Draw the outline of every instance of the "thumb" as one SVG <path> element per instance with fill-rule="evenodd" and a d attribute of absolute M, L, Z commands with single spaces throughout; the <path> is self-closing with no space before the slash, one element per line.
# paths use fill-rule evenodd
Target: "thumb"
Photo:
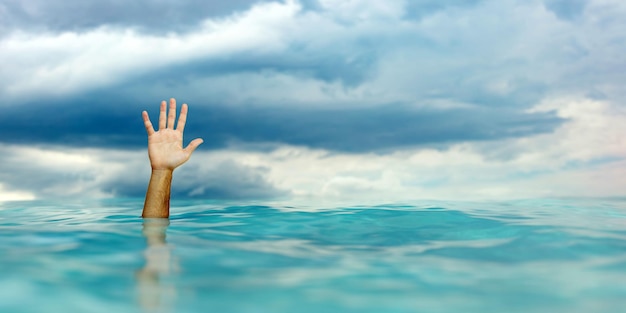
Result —
<path fill-rule="evenodd" d="M 189 145 L 184 149 L 188 154 L 192 154 L 196 149 L 199 145 L 203 143 L 203 139 L 199 138 L 197 138 L 193 140 L 189 143 Z"/>

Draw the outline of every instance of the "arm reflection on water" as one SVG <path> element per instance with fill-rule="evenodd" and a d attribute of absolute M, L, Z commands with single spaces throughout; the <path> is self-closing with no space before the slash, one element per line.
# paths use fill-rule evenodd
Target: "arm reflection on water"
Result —
<path fill-rule="evenodd" d="M 187 147 L 183 147 L 183 134 L 187 119 L 188 107 L 186 103 L 182 105 L 179 116 L 176 123 L 176 100 L 172 97 L 169 102 L 169 110 L 165 101 L 161 101 L 157 131 L 154 127 L 146 111 L 141 112 L 148 138 L 148 154 L 152 170 L 142 213 L 144 220 L 142 232 L 147 242 L 147 247 L 144 252 L 145 265 L 136 275 L 139 298 L 139 303 L 144 310 L 154 312 L 172 311 L 176 296 L 175 287 L 172 281 L 168 279 L 178 270 L 177 264 L 171 254 L 171 246 L 166 243 L 166 231 L 169 225 L 171 183 L 174 170 L 189 160 L 190 156 L 203 141 L 199 138 L 192 140 Z"/>
<path fill-rule="evenodd" d="M 146 239 L 147 245 L 146 249 L 144 250 L 145 264 L 143 268 L 137 271 L 136 276 L 138 292 L 140 306 L 146 311 L 151 312 L 172 312 L 176 298 L 176 291 L 173 282 L 169 280 L 173 275 L 179 271 L 178 264 L 171 254 L 172 246 L 166 243 L 166 231 L 169 225 L 169 219 L 164 218 L 144 219 L 142 233 Z"/>

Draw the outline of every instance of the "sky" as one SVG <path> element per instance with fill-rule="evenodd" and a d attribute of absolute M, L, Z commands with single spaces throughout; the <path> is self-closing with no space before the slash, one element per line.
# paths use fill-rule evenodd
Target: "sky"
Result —
<path fill-rule="evenodd" d="M 570 197 L 626 197 L 626 2 L 619 0 L 311 0 L 260 1 L 140 0 L 129 2 L 110 0 L 0 0 L 0 200 L 143 197 L 150 173 L 141 110 L 156 118 L 160 101 L 173 97 L 190 106 L 184 144 L 199 136 L 205 140 L 187 163 L 175 171 L 172 194 L 175 199 L 259 200 L 280 199 L 367 201 L 383 203 L 421 199 L 466 200 Z"/>

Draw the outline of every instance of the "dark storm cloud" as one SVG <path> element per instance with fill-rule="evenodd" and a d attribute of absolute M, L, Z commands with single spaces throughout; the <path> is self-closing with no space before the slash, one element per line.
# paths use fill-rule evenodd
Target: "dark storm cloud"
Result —
<path fill-rule="evenodd" d="M 375 152 L 422 145 L 446 144 L 464 141 L 489 140 L 527 136 L 552 131 L 561 120 L 549 114 L 522 114 L 507 110 L 482 109 L 432 110 L 419 110 L 398 104 L 377 107 L 352 109 L 280 109 L 244 108 L 232 109 L 221 107 L 200 109 L 200 116 L 205 116 L 203 123 L 207 128 L 195 123 L 194 132 L 202 133 L 207 141 L 219 146 L 232 141 L 241 141 L 245 143 L 284 143 L 345 152 Z"/>
<path fill-rule="evenodd" d="M 226 199 L 260 199 L 273 198 L 286 195 L 287 192 L 276 188 L 270 183 L 265 180 L 264 175 L 268 170 L 268 168 L 243 166 L 232 161 L 225 161 L 216 165 L 216 167 L 210 170 L 202 170 L 202 168 L 190 166 L 178 172 L 176 178 L 176 187 L 173 191 L 174 196 L 197 198 Z"/>
<path fill-rule="evenodd" d="M 254 144 L 291 144 L 347 152 L 359 152 L 382 151 L 421 145 L 445 144 L 465 141 L 488 140 L 526 136 L 552 131 L 562 121 L 553 115 L 544 113 L 538 114 L 521 113 L 512 109 L 477 108 L 471 109 L 425 110 L 397 104 L 368 107 L 330 109 L 294 107 L 246 107 L 220 106 L 194 102 L 186 130 L 187 140 L 201 136 L 205 141 L 204 148 L 223 148 L 233 143 Z M 47 103 L 43 106 L 33 104 L 4 109 L 5 113 L 0 118 L 0 142 L 26 144 L 51 144 L 87 147 L 145 148 L 146 137 L 140 117 L 140 111 L 147 107 L 154 122 L 158 117 L 154 103 L 133 103 L 122 100 L 87 100 L 105 98 L 91 96 L 85 99 L 75 99 L 71 102 L 59 103 Z"/>
<path fill-rule="evenodd" d="M 106 150 L 98 153 L 100 160 L 117 161 L 122 168 L 102 171 L 100 167 L 111 165 L 104 163 L 83 164 L 75 166 L 68 162 L 59 163 L 59 160 L 41 160 L 33 163 L 32 155 L 26 156 L 19 151 L 0 146 L 0 151 L 4 157 L 0 163 L 1 183 L 4 190 L 21 192 L 28 191 L 37 197 L 52 198 L 63 196 L 92 196 L 96 194 L 112 194 L 119 197 L 143 197 L 146 191 L 149 168 L 147 164 L 147 156 L 143 153 L 138 160 L 136 154 L 114 152 L 110 156 Z M 176 170 L 171 196 L 185 198 L 238 199 L 262 199 L 286 195 L 286 191 L 278 190 L 264 178 L 266 168 L 244 166 L 231 161 L 223 161 L 217 164 L 211 164 L 208 168 L 202 164 L 202 155 L 195 154 L 192 162 Z M 89 152 L 72 151 L 70 154 L 74 156 L 89 155 Z M 68 153 L 63 149 L 47 150 L 46 153 Z"/>
<path fill-rule="evenodd" d="M 131 27 L 147 32 L 165 33 L 175 31 L 185 31 L 207 18 L 229 15 L 235 12 L 244 10 L 263 0 L 230 0 L 226 1 L 210 0 L 180 0 L 158 1 L 147 0 L 127 1 L 105 0 L 94 1 L 74 0 L 55 1 L 43 0 L 0 0 L 0 30 L 8 31 L 13 29 L 30 30 L 43 30 L 56 32 L 69 31 L 83 31 L 99 27 L 104 25 L 116 27 Z"/>

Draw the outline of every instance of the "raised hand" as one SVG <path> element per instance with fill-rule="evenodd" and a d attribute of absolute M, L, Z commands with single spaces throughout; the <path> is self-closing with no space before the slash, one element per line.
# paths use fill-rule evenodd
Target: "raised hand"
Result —
<path fill-rule="evenodd" d="M 167 106 L 165 101 L 161 102 L 159 121 L 159 130 L 155 131 L 146 111 L 142 112 L 145 127 L 148 134 L 148 150 L 152 171 L 146 194 L 142 217 L 149 218 L 165 218 L 169 217 L 169 211 L 172 176 L 174 169 L 186 162 L 190 157 L 193 152 L 203 141 L 201 138 L 194 139 L 186 148 L 183 148 L 183 134 L 187 116 L 188 106 L 183 103 L 177 125 L 174 129 L 176 117 L 176 102 L 174 98 L 170 99 L 169 112 L 166 112 Z"/>
<path fill-rule="evenodd" d="M 176 100 L 172 98 L 169 105 L 169 113 L 166 112 L 166 102 L 162 101 L 160 106 L 159 125 L 158 131 L 155 131 L 146 111 L 142 112 L 143 119 L 148 136 L 148 151 L 151 164 L 153 170 L 162 170 L 160 169 L 172 170 L 186 162 L 190 157 L 193 152 L 203 141 L 201 138 L 194 139 L 186 148 L 183 148 L 183 136 L 184 128 L 186 123 L 188 108 L 187 104 L 183 104 L 179 116 L 177 127 L 174 128 L 176 117 Z"/>

